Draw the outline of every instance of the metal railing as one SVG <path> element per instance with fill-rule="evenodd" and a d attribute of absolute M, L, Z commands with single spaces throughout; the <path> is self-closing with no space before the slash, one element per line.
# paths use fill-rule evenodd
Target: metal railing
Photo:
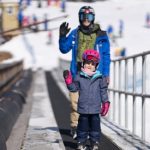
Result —
<path fill-rule="evenodd" d="M 6 64 L 8 63 L 2 64 L 0 64 L 0 95 L 4 92 L 8 90 L 12 85 L 13 84 L 19 79 L 23 71 L 23 61 L 19 61 L 10 63 Z"/>
<path fill-rule="evenodd" d="M 148 108 L 145 106 L 150 103 L 150 89 L 148 85 L 150 83 L 150 79 L 149 75 L 150 71 L 149 67 L 150 57 L 150 51 L 146 51 L 148 52 L 145 52 L 127 57 L 121 58 L 114 60 L 111 61 L 111 82 L 109 87 L 109 91 L 111 103 L 112 106 L 109 113 L 108 118 L 110 120 L 132 132 L 132 134 L 137 135 L 144 141 L 146 141 L 146 134 L 147 130 L 149 130 L 150 132 L 150 129 L 147 129 L 149 125 L 148 124 L 147 116 L 150 115 L 150 113 L 148 113 Z"/>
<path fill-rule="evenodd" d="M 150 120 L 148 115 L 150 115 L 150 81 L 150 71 L 149 67 L 150 59 L 150 51 L 147 52 L 146 52 L 127 57 L 125 57 L 117 59 L 111 61 L 110 86 L 109 84 L 109 95 L 111 103 L 109 113 L 106 119 L 113 123 L 114 122 L 116 126 L 120 127 L 132 133 L 130 134 L 133 135 L 138 135 L 134 137 L 136 138 L 138 136 L 140 140 L 140 141 L 137 142 L 143 141 L 145 144 L 145 142 L 149 142 L 148 138 L 150 138 L 145 136 L 149 136 L 150 130 L 149 125 L 150 127 Z M 70 62 L 69 60 L 61 59 L 60 57 L 59 64 L 59 69 L 61 79 L 63 70 L 71 68 L 70 67 Z M 148 105 L 149 103 L 149 109 L 148 107 L 147 103 Z M 139 103 L 140 101 L 140 105 L 139 107 Z M 129 135 L 127 131 L 128 137 Z"/>

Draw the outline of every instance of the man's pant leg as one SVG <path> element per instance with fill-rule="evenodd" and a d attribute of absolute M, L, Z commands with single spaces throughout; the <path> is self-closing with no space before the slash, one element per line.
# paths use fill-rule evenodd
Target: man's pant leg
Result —
<path fill-rule="evenodd" d="M 79 113 L 78 115 L 77 110 L 78 99 L 79 95 L 78 92 L 71 92 L 69 93 L 71 104 L 71 114 L 70 115 L 71 127 L 77 127 L 78 123 Z"/>

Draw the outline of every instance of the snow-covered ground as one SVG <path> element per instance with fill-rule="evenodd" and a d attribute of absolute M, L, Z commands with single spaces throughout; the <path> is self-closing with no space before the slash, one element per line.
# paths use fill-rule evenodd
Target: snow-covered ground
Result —
<path fill-rule="evenodd" d="M 51 70 L 58 66 L 58 60 L 60 57 L 69 60 L 71 59 L 71 52 L 65 55 L 60 53 L 58 45 L 59 31 L 59 27 L 61 23 L 65 21 L 69 22 L 69 25 L 72 29 L 79 25 L 78 18 L 78 12 L 81 7 L 85 5 L 91 5 L 95 10 L 96 15 L 95 22 L 100 23 L 102 29 L 106 30 L 109 24 L 113 25 L 114 29 L 114 32 L 117 37 L 118 31 L 119 21 L 121 18 L 124 22 L 124 29 L 123 38 L 117 38 L 116 42 L 111 44 L 111 58 L 115 58 L 114 53 L 116 48 L 126 47 L 127 52 L 127 56 L 128 56 L 150 50 L 150 43 L 148 39 L 150 39 L 150 28 L 146 28 L 145 19 L 147 12 L 150 12 L 150 0 L 107 0 L 109 1 L 104 1 L 92 3 L 88 3 L 78 2 L 79 3 L 69 2 L 67 4 L 66 13 L 62 13 L 60 8 L 54 5 L 47 7 L 45 2 L 42 0 L 42 8 L 37 8 L 37 2 L 32 2 L 28 8 L 24 10 L 24 15 L 28 16 L 32 16 L 33 14 L 37 15 L 39 20 L 43 19 L 44 14 L 48 14 L 48 18 L 51 18 L 64 15 L 65 14 L 69 14 L 68 18 L 50 22 L 49 24 L 49 28 L 57 28 L 52 31 L 53 38 L 52 40 L 52 44 L 48 45 L 48 31 L 33 33 L 23 34 L 13 38 L 13 39 L 6 43 L 0 46 L 0 52 L 5 50 L 11 52 L 14 56 L 13 60 L 24 59 L 25 64 L 25 68 L 34 68 L 32 69 L 42 68 L 46 70 Z M 150 131 L 148 128 L 146 135 L 147 141 L 150 141 Z M 42 28 L 42 24 L 40 27 Z"/>
<path fill-rule="evenodd" d="M 106 30 L 110 23 L 114 28 L 114 33 L 117 37 L 119 29 L 119 21 L 121 18 L 124 22 L 123 38 L 117 38 L 115 44 L 112 44 L 111 51 L 111 58 L 114 58 L 115 49 L 125 47 L 127 51 L 127 56 L 137 53 L 150 50 L 150 44 L 148 39 L 150 38 L 150 28 L 145 28 L 145 22 L 146 12 L 150 12 L 149 5 L 150 1 L 146 0 L 132 0 L 128 1 L 118 0 L 110 0 L 106 1 L 91 3 L 86 3 L 80 2 L 76 3 L 72 2 L 68 2 L 67 5 L 66 13 L 61 13 L 61 9 L 54 5 L 49 7 L 46 6 L 46 3 L 42 2 L 42 8 L 37 8 L 37 3 L 33 2 L 31 4 L 24 12 L 24 15 L 28 16 L 32 16 L 34 14 L 38 15 L 38 20 L 43 20 L 44 14 L 48 14 L 48 18 L 51 18 L 63 15 L 67 13 L 69 16 L 68 18 L 50 22 L 49 24 L 49 28 L 57 28 L 63 21 L 67 21 L 72 29 L 79 25 L 78 18 L 78 12 L 81 6 L 88 5 L 92 6 L 95 10 L 96 15 L 95 22 L 100 23 L 102 30 Z M 25 66 L 28 67 L 32 66 L 37 67 L 49 68 L 49 61 L 52 56 L 51 51 L 55 52 L 52 60 L 55 60 L 56 55 L 61 55 L 64 58 L 71 59 L 71 52 L 66 55 L 62 55 L 59 53 L 58 44 L 58 37 L 59 33 L 57 29 L 53 31 L 53 45 L 47 45 L 48 37 L 48 32 L 33 33 L 21 35 L 12 39 L 12 40 L 1 46 L 0 45 L 0 50 L 4 50 L 11 51 L 12 54 L 18 58 L 25 58 Z M 56 60 L 52 65 L 56 64 Z M 43 60 L 44 57 L 44 62 Z"/>

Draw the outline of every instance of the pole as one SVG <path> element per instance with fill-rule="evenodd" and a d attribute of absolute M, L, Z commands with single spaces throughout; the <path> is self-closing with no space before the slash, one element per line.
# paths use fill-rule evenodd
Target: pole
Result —
<path fill-rule="evenodd" d="M 39 21 L 36 23 L 30 24 L 26 26 L 20 27 L 22 28 L 17 28 L 11 29 L 6 31 L 0 32 L 0 35 L 2 35 L 6 33 L 18 30 L 26 28 L 29 28 L 36 25 L 41 24 L 45 22 L 45 20 L 43 21 Z M 56 18 L 47 19 L 47 22 L 49 22 L 57 20 L 68 17 L 68 15 L 62 15 L 64 16 L 54 17 Z"/>

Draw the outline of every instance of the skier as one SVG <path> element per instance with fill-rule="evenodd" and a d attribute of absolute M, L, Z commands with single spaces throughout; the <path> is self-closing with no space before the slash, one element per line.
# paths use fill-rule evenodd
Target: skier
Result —
<path fill-rule="evenodd" d="M 123 20 L 120 19 L 119 22 L 119 37 L 121 38 L 123 36 L 124 24 Z"/>
<path fill-rule="evenodd" d="M 64 12 L 66 11 L 66 0 L 62 0 L 61 3 L 61 11 Z"/>
<path fill-rule="evenodd" d="M 51 4 L 51 0 L 47 0 L 47 6 L 50 6 Z"/>
<path fill-rule="evenodd" d="M 148 27 L 149 29 L 150 25 L 150 13 L 147 13 L 146 16 L 146 27 Z"/>
<path fill-rule="evenodd" d="M 82 53 L 83 53 L 85 49 L 94 49 L 100 53 L 101 55 L 101 62 L 99 66 L 97 68 L 103 75 L 107 80 L 107 83 L 109 83 L 109 78 L 110 58 L 110 46 L 109 42 L 108 37 L 105 31 L 100 30 L 100 25 L 94 23 L 95 19 L 95 13 L 93 8 L 89 6 L 84 6 L 82 7 L 81 7 L 78 14 L 79 18 L 80 25 L 76 28 L 73 30 L 71 32 L 68 36 L 66 35 L 70 32 L 69 24 L 65 22 L 60 25 L 59 46 L 60 51 L 65 54 L 66 53 L 68 53 L 72 48 L 72 58 L 70 68 L 73 77 L 74 79 L 78 71 L 80 71 L 82 59 Z M 78 122 L 77 104 L 78 98 L 78 92 L 71 92 L 69 93 L 71 104 L 71 134 L 74 139 L 76 138 L 76 130 Z"/>
<path fill-rule="evenodd" d="M 44 30 L 47 31 L 48 29 L 48 23 L 47 14 L 44 14 Z"/>
<path fill-rule="evenodd" d="M 31 4 L 31 0 L 27 0 L 27 5 L 30 6 Z"/>
<path fill-rule="evenodd" d="M 110 24 L 107 28 L 107 32 L 109 37 L 110 38 L 112 43 L 110 44 L 116 44 L 116 37 L 114 33 L 114 27 L 111 25 Z"/>
<path fill-rule="evenodd" d="M 21 8 L 20 7 L 18 14 L 17 19 L 18 17 L 19 28 L 21 28 L 23 23 L 23 17 L 24 19 L 23 13 Z"/>
<path fill-rule="evenodd" d="M 109 25 L 107 28 L 107 32 L 110 38 L 112 38 L 114 31 L 114 29 L 112 25 Z"/>
<path fill-rule="evenodd" d="M 78 106 L 77 110 L 80 115 L 79 116 L 79 120 L 77 130 L 77 145 L 78 143 L 77 149 L 80 150 L 86 149 L 86 145 L 87 137 L 89 136 L 90 141 L 92 150 L 98 150 L 99 148 L 100 136 L 100 119 L 99 114 L 100 112 L 102 116 L 105 116 L 107 113 L 109 109 L 110 102 L 108 100 L 107 86 L 107 82 L 105 78 L 103 78 L 101 73 L 99 72 L 101 71 L 96 71 L 97 65 L 98 67 L 100 57 L 98 52 L 94 50 L 85 50 L 82 56 L 82 60 L 83 60 L 80 73 L 76 76 L 74 80 L 72 80 L 72 76 L 70 72 L 67 70 L 64 71 L 64 78 L 68 89 L 72 92 L 74 92 L 79 91 L 79 95 Z M 102 104 L 102 110 L 101 107 L 101 102 Z"/>
<path fill-rule="evenodd" d="M 24 27 L 29 25 L 29 16 L 23 16 L 22 26 Z"/>
<path fill-rule="evenodd" d="M 32 16 L 33 25 L 34 24 L 36 25 L 32 26 L 32 30 L 35 32 L 37 32 L 38 31 L 38 27 L 37 22 L 38 24 L 38 19 L 36 15 L 34 13 Z"/>
<path fill-rule="evenodd" d="M 52 42 L 52 31 L 49 31 L 48 34 L 48 40 L 47 44 L 51 44 Z"/>
<path fill-rule="evenodd" d="M 19 0 L 19 6 L 21 6 L 23 1 L 24 0 Z"/>
<path fill-rule="evenodd" d="M 42 6 L 41 0 L 36 1 L 38 2 L 37 5 L 38 8 L 41 8 Z"/>

